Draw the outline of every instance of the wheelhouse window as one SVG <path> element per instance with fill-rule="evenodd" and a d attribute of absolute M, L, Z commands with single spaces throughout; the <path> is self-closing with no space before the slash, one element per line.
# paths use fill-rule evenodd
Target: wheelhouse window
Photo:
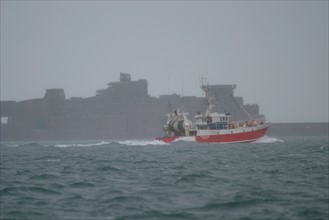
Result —
<path fill-rule="evenodd" d="M 197 129 L 201 130 L 205 130 L 209 127 L 206 125 L 197 125 Z"/>
<path fill-rule="evenodd" d="M 228 121 L 228 117 L 220 117 L 220 122 L 227 122 Z"/>
<path fill-rule="evenodd" d="M 208 124 L 208 126 L 210 130 L 214 130 L 218 128 L 217 127 L 215 123 L 212 123 Z"/>

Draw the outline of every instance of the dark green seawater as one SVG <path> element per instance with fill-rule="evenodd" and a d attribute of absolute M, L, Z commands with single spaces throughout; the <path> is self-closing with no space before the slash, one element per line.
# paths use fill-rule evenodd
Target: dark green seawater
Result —
<path fill-rule="evenodd" d="M 203 144 L 185 141 L 180 141 L 170 144 L 161 144 L 156 141 L 131 141 L 105 142 L 97 141 L 14 143 L 1 143 L 1 202 L 1 219 L 163 219 L 329 219 L 328 165 L 329 161 L 328 137 L 287 137 L 282 140 L 267 137 L 257 143 L 245 144 Z"/>

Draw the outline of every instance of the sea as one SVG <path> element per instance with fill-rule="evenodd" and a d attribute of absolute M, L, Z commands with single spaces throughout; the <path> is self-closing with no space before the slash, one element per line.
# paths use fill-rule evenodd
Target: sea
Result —
<path fill-rule="evenodd" d="M 197 143 L 189 139 L 181 139 L 169 144 L 154 140 L 119 140 L 115 141 L 105 140 L 69 141 L 1 142 L 0 185 L 0 219 L 86 219 L 90 220 L 149 219 L 196 219 L 200 220 L 271 219 L 311 220 L 329 219 L 329 157 L 328 136 L 318 137 L 272 137 L 266 136 L 255 142 L 246 144 L 211 144 Z"/>

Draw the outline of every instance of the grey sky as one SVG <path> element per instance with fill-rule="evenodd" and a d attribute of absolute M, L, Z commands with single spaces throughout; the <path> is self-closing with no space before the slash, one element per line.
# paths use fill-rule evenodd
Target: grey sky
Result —
<path fill-rule="evenodd" d="M 21 100 L 43 97 L 46 88 L 64 88 L 67 97 L 85 97 L 94 96 L 97 89 L 105 88 L 110 81 L 118 81 L 120 71 L 131 73 L 133 79 L 147 79 L 149 84 L 149 93 L 153 96 L 170 93 L 182 94 L 182 79 L 184 95 L 202 96 L 199 86 L 199 75 L 205 76 L 210 84 L 237 84 L 236 95 L 243 96 L 246 103 L 259 103 L 261 112 L 272 122 L 328 122 L 328 1 L 212 1 L 208 2 L 198 1 L 123 2 L 115 1 L 53 1 L 49 2 L 33 1 L 1 1 L 1 100 Z"/>

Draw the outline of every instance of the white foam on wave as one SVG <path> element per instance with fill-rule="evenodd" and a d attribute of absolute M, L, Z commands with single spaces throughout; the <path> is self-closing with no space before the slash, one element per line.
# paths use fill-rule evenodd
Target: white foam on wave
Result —
<path fill-rule="evenodd" d="M 185 137 L 180 137 L 174 140 L 174 142 L 180 141 L 191 142 L 195 142 L 195 137 L 193 136 L 187 136 Z"/>
<path fill-rule="evenodd" d="M 60 159 L 48 159 L 45 161 L 50 162 L 58 162 L 62 160 Z"/>
<path fill-rule="evenodd" d="M 96 143 L 80 144 L 57 144 L 53 146 L 58 147 L 77 147 L 75 146 L 79 147 L 83 147 L 96 146 L 105 145 L 111 143 L 109 142 L 101 141 L 103 142 Z"/>
<path fill-rule="evenodd" d="M 269 137 L 266 135 L 258 139 L 254 142 L 252 143 L 274 143 L 279 142 L 277 143 L 281 143 L 285 142 L 283 140 L 272 137 Z"/>
<path fill-rule="evenodd" d="M 122 145 L 133 146 L 138 146 L 155 145 L 166 145 L 168 144 L 164 142 L 159 140 L 127 140 L 123 141 L 120 141 L 116 142 Z"/>
<path fill-rule="evenodd" d="M 69 143 L 49 144 L 38 144 L 36 145 L 47 147 L 56 147 L 60 148 L 77 147 L 90 147 L 106 145 L 111 144 L 117 144 L 129 146 L 137 146 L 156 145 L 168 145 L 168 143 L 163 142 L 159 140 L 123 140 L 119 141 L 103 141 L 91 143 Z M 7 147 L 18 147 L 22 146 L 31 145 L 32 144 L 6 144 Z"/>
<path fill-rule="evenodd" d="M 17 147 L 21 145 L 18 144 L 8 144 L 4 146 L 11 147 Z"/>
<path fill-rule="evenodd" d="M 103 141 L 96 143 L 78 144 L 57 144 L 53 146 L 63 148 L 68 147 L 88 147 L 105 145 L 115 143 L 123 145 L 132 146 L 137 146 L 156 145 L 164 145 L 168 144 L 158 140 L 125 140 L 121 141 L 113 141 L 109 142 Z"/>

